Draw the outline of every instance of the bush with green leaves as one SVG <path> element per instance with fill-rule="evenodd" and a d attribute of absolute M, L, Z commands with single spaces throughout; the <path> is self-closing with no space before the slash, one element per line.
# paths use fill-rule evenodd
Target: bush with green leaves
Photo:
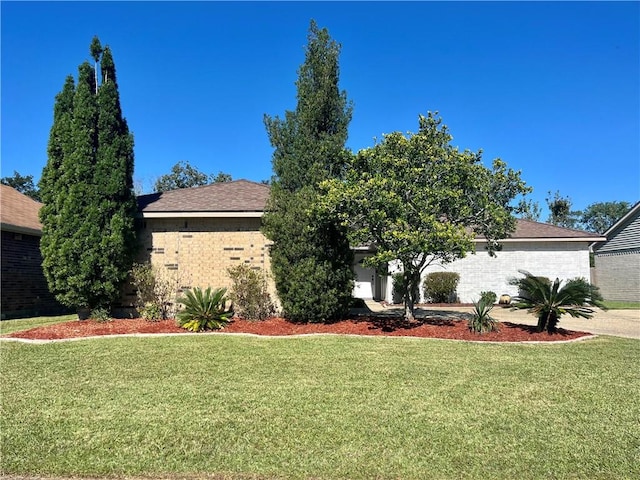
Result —
<path fill-rule="evenodd" d="M 90 318 L 99 322 L 106 322 L 112 319 L 111 318 L 110 312 L 107 308 L 101 307 L 100 307 L 93 309 L 90 313 Z"/>
<path fill-rule="evenodd" d="M 484 300 L 485 303 L 488 304 L 492 305 L 496 303 L 497 299 L 497 295 L 495 292 L 491 291 L 482 291 L 480 294 L 480 300 Z"/>
<path fill-rule="evenodd" d="M 548 278 L 535 276 L 524 270 L 519 271 L 525 277 L 512 279 L 510 283 L 518 287 L 520 292 L 518 296 L 512 298 L 512 309 L 525 309 L 538 317 L 537 331 L 541 332 L 546 329 L 550 333 L 557 332 L 557 325 L 561 316 L 566 313 L 575 318 L 579 317 L 588 319 L 592 317 L 595 311 L 587 307 L 594 306 L 606 310 L 602 296 L 596 286 L 590 284 L 583 278 L 569 279 L 563 286 L 560 279 L 556 278 L 553 282 Z"/>
<path fill-rule="evenodd" d="M 453 300 L 455 300 L 455 295 L 460 276 L 457 272 L 432 272 L 427 275 L 423 283 L 423 290 L 425 299 L 432 303 L 449 303 Z"/>
<path fill-rule="evenodd" d="M 233 313 L 233 306 L 227 308 L 226 288 L 212 290 L 210 287 L 203 291 L 200 287 L 185 292 L 184 296 L 176 300 L 185 307 L 177 313 L 177 324 L 181 327 L 194 332 L 206 330 L 216 330 L 224 328 L 231 320 Z"/>
<path fill-rule="evenodd" d="M 229 291 L 229 299 L 233 302 L 235 314 L 240 317 L 249 320 L 263 320 L 272 316 L 275 312 L 275 308 L 268 290 L 267 278 L 264 272 L 260 269 L 255 269 L 245 264 L 241 264 L 236 266 L 228 268 L 227 272 L 232 281 L 232 285 Z"/>
<path fill-rule="evenodd" d="M 486 298 L 482 298 L 478 301 L 473 303 L 474 305 L 474 310 L 471 318 L 468 323 L 469 329 L 473 332 L 481 334 L 485 332 L 489 332 L 498 330 L 499 322 L 490 315 L 491 310 L 494 308 L 493 302 L 489 302 Z"/>
<path fill-rule="evenodd" d="M 403 272 L 392 274 L 392 294 L 394 303 L 402 303 L 404 300 L 407 292 L 407 288 Z M 413 298 L 418 299 L 419 297 L 419 286 L 416 284 L 414 287 L 414 294 Z"/>
<path fill-rule="evenodd" d="M 138 309 L 139 314 L 142 319 L 153 322 L 154 321 L 158 321 L 166 318 L 166 314 L 163 312 L 167 309 L 165 307 L 163 310 L 163 306 L 157 302 L 148 302 Z"/>
<path fill-rule="evenodd" d="M 170 317 L 172 312 L 173 300 L 177 294 L 177 281 L 172 281 L 164 276 L 158 274 L 150 263 L 135 264 L 130 272 L 131 282 L 135 288 L 137 297 L 136 306 L 141 318 L 151 321 L 155 321 L 165 319 Z"/>

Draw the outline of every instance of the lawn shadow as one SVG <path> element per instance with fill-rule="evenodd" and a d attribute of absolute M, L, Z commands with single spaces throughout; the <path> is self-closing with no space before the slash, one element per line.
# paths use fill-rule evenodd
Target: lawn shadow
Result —
<path fill-rule="evenodd" d="M 471 317 L 468 313 L 457 311 L 451 311 L 429 310 L 422 308 L 415 309 L 415 320 L 409 321 L 404 318 L 404 311 L 402 307 L 391 307 L 387 308 L 383 311 L 373 311 L 365 306 L 365 308 L 353 309 L 350 316 L 351 320 L 357 323 L 365 322 L 370 324 L 369 330 L 380 330 L 386 332 L 393 332 L 399 330 L 411 330 L 425 325 L 430 326 L 452 327 L 457 321 L 466 320 Z"/>
<path fill-rule="evenodd" d="M 500 322 L 501 327 L 512 329 L 517 329 L 532 334 L 541 333 L 537 331 L 537 325 L 530 325 L 520 324 L 509 322 Z M 570 336 L 576 332 L 568 330 L 561 328 L 557 328 L 553 333 L 549 333 L 549 335 Z"/>

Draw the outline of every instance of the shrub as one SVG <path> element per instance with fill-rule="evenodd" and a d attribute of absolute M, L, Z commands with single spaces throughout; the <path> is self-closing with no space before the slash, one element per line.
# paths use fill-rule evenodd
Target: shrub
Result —
<path fill-rule="evenodd" d="M 407 287 L 405 286 L 404 273 L 395 273 L 392 277 L 392 291 L 393 299 L 394 303 L 401 303 L 404 301 L 407 291 Z M 414 298 L 419 299 L 419 288 L 416 284 L 414 292 Z"/>
<path fill-rule="evenodd" d="M 484 291 L 480 293 L 480 300 L 485 302 L 486 304 L 491 305 L 495 304 L 497 300 L 497 294 L 491 291 Z"/>
<path fill-rule="evenodd" d="M 229 299 L 233 302 L 235 309 L 235 314 L 245 319 L 252 320 L 263 320 L 271 316 L 275 313 L 275 307 L 268 292 L 267 281 L 266 276 L 262 270 L 255 270 L 245 264 L 241 264 L 234 267 L 228 268 L 227 271 L 232 281 L 232 285 L 229 291 Z"/>
<path fill-rule="evenodd" d="M 427 275 L 423 283 L 424 298 L 433 303 L 449 303 L 451 298 L 454 297 L 460 277 L 458 273 L 454 272 L 434 272 Z"/>
<path fill-rule="evenodd" d="M 478 302 L 474 302 L 474 310 L 472 318 L 469 321 L 469 329 L 473 332 L 481 334 L 484 332 L 488 332 L 498 330 L 498 326 L 499 322 L 489 315 L 491 311 L 494 307 L 493 302 L 489 302 L 485 299 L 481 298 Z"/>
<path fill-rule="evenodd" d="M 99 322 L 106 322 L 110 320 L 111 318 L 110 313 L 108 309 L 101 307 L 100 307 L 93 309 L 90 313 L 90 318 L 91 318 Z"/>
<path fill-rule="evenodd" d="M 340 268 L 334 269 L 331 262 L 320 262 L 315 258 L 306 258 L 298 261 L 296 268 L 291 270 L 285 278 L 280 278 L 278 289 L 278 293 L 284 315 L 289 321 L 300 323 L 318 323 L 341 318 L 348 314 L 353 288 L 353 282 L 347 292 L 341 288 L 352 274 Z M 342 280 L 334 278 L 344 276 Z"/>
<path fill-rule="evenodd" d="M 160 304 L 156 302 L 148 302 L 143 306 L 138 309 L 141 318 L 148 321 L 155 321 L 166 318 L 164 314 L 163 315 L 163 310 Z"/>
<path fill-rule="evenodd" d="M 134 264 L 130 274 L 133 286 L 136 288 L 136 293 L 137 297 L 136 306 L 141 317 L 146 320 L 153 321 L 169 318 L 173 312 L 172 311 L 173 300 L 177 294 L 177 288 L 178 280 L 172 281 L 165 277 L 160 276 L 148 262 L 143 264 Z"/>
<path fill-rule="evenodd" d="M 188 330 L 196 332 L 207 330 L 221 329 L 229 323 L 230 319 L 233 315 L 233 308 L 226 309 L 227 300 L 225 296 L 226 292 L 224 288 L 212 291 L 210 286 L 204 291 L 196 286 L 176 301 L 184 305 L 184 309 L 177 314 L 177 322 L 179 326 Z"/>

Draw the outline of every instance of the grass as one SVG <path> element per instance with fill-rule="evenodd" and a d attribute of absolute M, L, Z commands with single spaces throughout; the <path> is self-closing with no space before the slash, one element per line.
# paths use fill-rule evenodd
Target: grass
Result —
<path fill-rule="evenodd" d="M 21 319 L 0 321 L 0 334 L 7 334 L 15 331 L 26 330 L 40 326 L 63 322 L 74 320 L 78 318 L 76 314 L 67 315 L 48 317 L 36 317 Z"/>
<path fill-rule="evenodd" d="M 443 479 L 640 478 L 640 341 L 608 337 L 577 343 L 549 345 L 500 345 L 400 338 L 309 337 L 272 339 L 230 336 L 101 339 L 39 345 L 0 343 L 0 362 L 2 410 L 0 417 L 2 475 L 192 477 L 283 479 Z"/>
<path fill-rule="evenodd" d="M 614 301 L 608 300 L 603 302 L 608 309 L 640 309 L 640 302 L 620 301 Z"/>

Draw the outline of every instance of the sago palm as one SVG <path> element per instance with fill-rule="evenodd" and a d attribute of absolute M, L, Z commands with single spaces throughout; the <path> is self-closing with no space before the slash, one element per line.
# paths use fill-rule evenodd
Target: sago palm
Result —
<path fill-rule="evenodd" d="M 177 315 L 177 322 L 179 326 L 188 330 L 196 332 L 203 330 L 211 330 L 224 328 L 230 321 L 233 314 L 233 306 L 226 308 L 227 299 L 225 298 L 226 290 L 225 288 L 213 290 L 209 287 L 204 291 L 197 287 L 192 290 L 186 292 L 184 297 L 178 299 L 177 301 L 185 306 Z"/>
<path fill-rule="evenodd" d="M 526 309 L 538 318 L 537 330 L 541 332 L 546 328 L 549 333 L 555 332 L 560 318 L 563 314 L 588 319 L 592 317 L 595 312 L 590 306 L 596 306 L 602 309 L 607 309 L 602 302 L 603 299 L 597 287 L 589 284 L 586 280 L 579 278 L 566 281 L 561 287 L 562 282 L 558 279 L 552 282 L 547 277 L 537 277 L 526 271 L 520 271 L 524 278 L 514 279 L 511 283 L 519 288 L 520 294 L 512 299 L 512 309 Z"/>

